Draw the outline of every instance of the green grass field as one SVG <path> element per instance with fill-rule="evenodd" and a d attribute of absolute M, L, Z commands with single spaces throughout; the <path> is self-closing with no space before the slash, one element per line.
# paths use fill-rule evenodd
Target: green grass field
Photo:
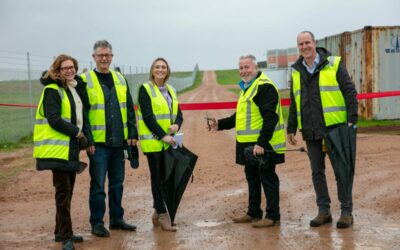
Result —
<path fill-rule="evenodd" d="M 217 79 L 217 82 L 222 85 L 230 85 L 239 83 L 241 79 L 240 80 L 239 72 L 237 69 L 234 69 L 230 70 L 217 70 L 215 71 Z"/>

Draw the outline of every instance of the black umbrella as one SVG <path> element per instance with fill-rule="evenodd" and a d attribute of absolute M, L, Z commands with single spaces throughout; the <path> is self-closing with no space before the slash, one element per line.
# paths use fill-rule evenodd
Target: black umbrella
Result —
<path fill-rule="evenodd" d="M 328 154 L 329 156 L 336 175 L 340 180 L 346 201 L 350 198 L 353 184 L 355 164 L 356 152 L 356 128 L 352 126 L 341 125 L 334 128 L 328 130 L 326 134 L 325 139 L 328 149 Z"/>
<path fill-rule="evenodd" d="M 274 154 L 279 153 L 279 149 L 278 152 L 277 152 L 273 150 L 264 150 L 264 155 L 260 155 L 254 156 L 253 152 L 254 148 L 254 146 L 249 146 L 244 149 L 244 153 L 246 162 L 246 165 L 250 165 L 254 166 L 265 167 L 267 162 L 274 164 L 274 157 L 271 155 Z M 293 151 L 304 152 L 306 152 L 305 148 L 303 147 L 299 147 L 301 148 L 293 149 L 287 149 L 281 152 Z"/>
<path fill-rule="evenodd" d="M 175 216 L 180 202 L 187 185 L 192 175 L 193 170 L 195 166 L 198 156 L 193 153 L 183 146 L 175 149 L 171 147 L 164 151 L 164 176 L 162 185 L 161 190 L 164 201 L 169 215 L 171 219 L 172 226 L 174 223 Z"/>

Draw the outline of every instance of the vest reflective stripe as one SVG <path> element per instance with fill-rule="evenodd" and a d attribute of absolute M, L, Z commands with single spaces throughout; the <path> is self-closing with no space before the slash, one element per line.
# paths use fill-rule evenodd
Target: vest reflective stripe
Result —
<path fill-rule="evenodd" d="M 61 100 L 61 118 L 69 123 L 71 120 L 71 106 L 67 94 L 63 88 L 54 83 L 52 84 L 46 85 L 42 93 L 36 113 L 36 119 L 34 127 L 34 133 L 33 137 L 34 145 L 34 150 L 33 155 L 35 158 L 46 159 L 56 159 L 69 160 L 69 151 L 70 137 L 55 130 L 50 126 L 47 119 L 44 115 L 43 101 L 45 90 L 49 88 L 57 90 L 60 96 Z"/>
<path fill-rule="evenodd" d="M 106 142 L 106 126 L 105 107 L 104 94 L 98 79 L 95 72 L 92 70 L 80 75 L 86 83 L 87 81 L 87 90 L 90 106 L 88 115 L 91 126 L 93 137 L 95 142 Z M 124 129 L 124 139 L 126 140 L 128 136 L 127 115 L 127 87 L 126 82 L 123 76 L 118 72 L 110 70 L 114 82 L 114 86 L 117 96 L 121 113 L 123 127 Z"/>
<path fill-rule="evenodd" d="M 168 129 L 170 125 L 174 123 L 176 119 L 178 111 L 178 102 L 176 92 L 174 88 L 168 84 L 166 84 L 168 91 L 171 96 L 172 100 L 172 113 L 169 108 L 168 104 L 158 88 L 151 82 L 147 82 L 142 84 L 151 98 L 151 103 L 154 116 L 158 124 L 163 129 L 165 133 L 168 133 Z M 143 152 L 160 152 L 164 148 L 168 148 L 170 144 L 166 144 L 162 142 L 161 138 L 157 139 L 153 134 L 148 128 L 144 122 L 142 113 L 139 104 L 138 113 L 138 127 L 140 143 L 141 148 Z"/>
<path fill-rule="evenodd" d="M 347 111 L 344 98 L 340 90 L 339 85 L 336 79 L 337 72 L 341 58 L 339 57 L 330 56 L 326 59 L 330 62 L 319 72 L 319 87 L 325 125 L 328 126 L 336 124 L 345 123 L 347 119 Z M 300 72 L 295 70 L 292 72 L 293 88 L 293 92 L 295 99 L 297 112 L 298 128 L 302 130 L 301 109 L 301 94 Z"/>
<path fill-rule="evenodd" d="M 260 113 L 258 106 L 254 103 L 253 99 L 258 90 L 258 86 L 265 84 L 271 84 L 279 94 L 278 90 L 272 81 L 262 72 L 258 79 L 256 79 L 245 93 L 242 91 L 237 104 L 236 113 L 236 138 L 239 143 L 252 142 L 257 142 L 263 123 L 263 119 Z M 278 118 L 278 122 L 274 130 L 273 136 L 269 142 L 275 152 L 281 154 L 285 153 L 286 149 L 284 125 L 280 101 L 280 96 L 276 111 Z"/>
<path fill-rule="evenodd" d="M 69 139 L 68 141 L 56 140 L 52 140 L 48 139 L 50 140 L 46 140 L 38 141 L 34 142 L 34 146 L 49 145 L 60 145 L 69 146 Z"/>
<path fill-rule="evenodd" d="M 46 119 L 37 119 L 35 122 L 35 124 L 48 124 L 48 120 Z M 63 117 L 63 120 L 69 123 L 71 122 L 71 119 L 64 119 Z"/>
<path fill-rule="evenodd" d="M 272 145 L 272 147 L 274 150 L 275 151 L 279 153 L 282 153 L 283 150 L 283 154 L 286 150 L 286 143 L 282 143 L 280 144 L 276 144 Z"/>
<path fill-rule="evenodd" d="M 162 114 L 160 115 L 156 115 L 154 116 L 156 120 L 166 119 L 170 119 L 171 117 L 171 115 L 169 114 Z M 175 120 L 176 119 L 176 115 L 172 115 L 172 120 Z M 142 120 L 143 119 L 142 116 L 138 118 L 138 120 Z"/>

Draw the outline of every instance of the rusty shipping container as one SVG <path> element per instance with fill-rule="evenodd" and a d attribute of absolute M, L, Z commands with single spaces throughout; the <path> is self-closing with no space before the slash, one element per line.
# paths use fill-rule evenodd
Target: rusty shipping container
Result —
<path fill-rule="evenodd" d="M 334 55 L 341 56 L 357 89 L 358 93 L 367 93 L 400 90 L 400 26 L 379 26 L 375 27 L 367 26 L 362 29 L 351 32 L 346 32 L 317 40 L 317 46 L 324 47 Z M 400 119 L 400 96 L 369 99 L 359 101 L 359 114 L 366 119 L 375 119 L 379 120 L 386 119 Z"/>

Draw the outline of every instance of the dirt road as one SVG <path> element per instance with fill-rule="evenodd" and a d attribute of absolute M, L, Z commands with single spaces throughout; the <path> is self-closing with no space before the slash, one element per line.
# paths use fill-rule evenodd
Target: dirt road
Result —
<path fill-rule="evenodd" d="M 148 167 L 145 157 L 141 155 L 139 170 L 132 170 L 127 163 L 123 205 L 125 209 L 125 220 L 138 225 L 138 231 L 133 233 L 129 232 L 111 231 L 111 237 L 102 239 L 94 237 L 90 234 L 88 200 L 89 176 L 87 171 L 77 177 L 72 206 L 72 214 L 74 233 L 84 235 L 85 242 L 75 244 L 77 249 L 254 249 L 400 249 L 400 185 L 398 180 L 400 175 L 400 136 L 391 136 L 368 134 L 358 134 L 358 154 L 354 187 L 354 213 L 355 223 L 352 228 L 339 230 L 334 227 L 340 213 L 332 167 L 328 164 L 327 171 L 334 223 L 317 228 L 309 228 L 309 220 L 316 215 L 315 197 L 312 185 L 308 159 L 304 153 L 292 152 L 287 153 L 286 163 L 276 168 L 281 182 L 281 226 L 272 228 L 254 229 L 248 224 L 232 224 L 231 217 L 245 213 L 247 204 L 247 188 L 243 168 L 234 164 L 235 136 L 233 130 L 211 134 L 205 131 L 204 111 L 183 111 L 184 121 L 182 130 L 185 134 L 184 144 L 200 156 L 194 174 L 194 182 L 189 184 L 176 217 L 176 222 L 179 229 L 176 233 L 164 232 L 159 229 L 153 229 L 151 222 L 152 204 Z M 37 172 L 34 167 L 34 161 L 31 157 L 31 148 L 24 148 L 11 153 L 0 153 L 0 170 L 7 170 L 16 167 L 26 167 L 19 174 L 0 182 L 0 249 L 61 249 L 61 245 L 53 241 L 53 232 L 55 213 L 54 192 L 49 171 Z M 204 82 L 200 88 L 179 97 L 181 103 L 220 101 L 236 101 L 237 95 L 216 84 L 214 72 L 204 72 Z M 233 114 L 233 110 L 215 110 L 208 113 L 218 118 Z M 104 221 L 108 226 L 108 215 Z"/>

